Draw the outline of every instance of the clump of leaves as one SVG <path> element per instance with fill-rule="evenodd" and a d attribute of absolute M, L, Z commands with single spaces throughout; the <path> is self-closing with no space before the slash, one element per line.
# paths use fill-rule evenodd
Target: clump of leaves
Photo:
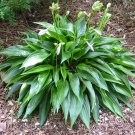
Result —
<path fill-rule="evenodd" d="M 15 21 L 15 19 L 16 13 L 22 11 L 22 12 L 30 10 L 31 6 L 35 4 L 37 4 L 41 2 L 41 0 L 0 0 L 0 19 L 3 20 L 11 21 L 11 22 Z"/>
<path fill-rule="evenodd" d="M 46 29 L 41 29 L 39 33 L 33 32 L 24 33 L 28 36 L 24 40 L 25 45 L 16 45 L 5 49 L 0 52 L 1 55 L 7 55 L 8 57 L 0 66 L 0 70 L 4 73 L 2 77 L 3 81 L 7 83 L 7 86 L 13 85 L 12 86 L 8 93 L 7 98 L 11 96 L 13 93 L 18 91 L 18 100 L 21 104 L 18 114 L 18 117 L 22 116 L 24 112 L 24 119 L 36 111 L 35 110 L 39 109 L 40 124 L 43 125 L 45 122 L 52 106 L 53 112 L 58 112 L 61 106 L 64 114 L 65 121 L 66 123 L 69 115 L 72 127 L 79 116 L 89 129 L 91 116 L 97 123 L 99 116 L 99 108 L 102 107 L 108 109 L 119 116 L 123 117 L 122 108 L 121 110 L 120 102 L 124 102 L 129 107 L 131 107 L 127 99 L 132 96 L 132 92 L 131 87 L 135 88 L 135 85 L 128 80 L 128 75 L 135 77 L 134 71 L 135 69 L 135 60 L 132 56 L 134 55 L 124 48 L 122 42 L 123 38 L 118 38 L 102 35 L 103 28 L 111 16 L 108 12 L 110 6 L 110 2 L 107 6 L 101 18 L 101 20 L 97 26 L 91 26 L 90 21 L 92 14 L 98 11 L 102 8 L 102 3 L 96 1 L 89 13 L 81 12 L 78 13 L 77 20 L 74 22 L 69 21 L 68 18 L 69 10 L 64 17 L 59 15 L 59 5 L 53 3 L 51 9 L 54 21 L 53 24 L 42 22 L 35 23 L 40 25 Z"/>

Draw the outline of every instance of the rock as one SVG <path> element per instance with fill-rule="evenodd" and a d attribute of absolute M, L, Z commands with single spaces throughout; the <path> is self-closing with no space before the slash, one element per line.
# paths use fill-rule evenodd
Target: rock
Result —
<path fill-rule="evenodd" d="M 0 132 L 6 132 L 6 123 L 0 123 Z"/>
<path fill-rule="evenodd" d="M 39 126 L 40 124 L 41 123 L 37 122 L 36 121 L 35 126 Z"/>
<path fill-rule="evenodd" d="M 28 122 L 28 120 L 26 119 L 22 119 L 22 122 Z"/>
<path fill-rule="evenodd" d="M 8 103 L 11 107 L 12 106 L 14 105 L 12 101 L 8 101 Z"/>

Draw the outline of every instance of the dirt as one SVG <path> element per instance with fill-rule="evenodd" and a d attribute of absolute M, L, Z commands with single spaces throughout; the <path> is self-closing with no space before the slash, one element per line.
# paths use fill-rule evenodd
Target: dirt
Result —
<path fill-rule="evenodd" d="M 70 122 L 68 121 L 67 125 L 64 124 L 63 115 L 60 111 L 58 114 L 51 113 L 45 125 L 42 128 L 39 124 L 37 115 L 32 117 L 34 118 L 22 120 L 16 118 L 16 114 L 19 107 L 18 103 L 14 101 L 16 100 L 14 95 L 9 101 L 5 101 L 5 97 L 6 93 L 4 90 L 4 86 L 0 86 L 0 134 L 7 135 L 135 135 L 135 92 L 132 100 L 131 98 L 131 102 L 133 109 L 131 110 L 122 105 L 125 119 L 119 117 L 106 110 L 100 110 L 100 117 L 99 121 L 97 125 L 91 120 L 91 128 L 87 129 L 80 119 L 78 119 L 73 129 L 70 128 Z M 38 21 L 51 21 L 50 11 L 48 9 L 50 3 L 46 4 L 47 0 L 43 4 L 33 9 L 25 16 L 21 14 L 17 16 L 17 22 L 16 26 L 11 26 L 6 22 L 0 22 L 0 45 L 3 41 L 3 48 L 15 44 L 21 44 L 20 38 L 22 37 L 21 32 L 25 31 L 28 29 L 38 30 L 37 26 L 31 22 Z M 107 25 L 105 35 L 106 33 L 120 37 L 125 37 L 125 43 L 124 41 L 125 46 L 133 52 L 135 52 L 135 14 L 132 13 L 135 11 L 135 4 L 128 5 L 124 6 L 119 4 L 120 5 L 115 5 L 111 8 L 112 18 Z M 82 10 L 89 11 L 89 8 L 92 3 L 92 0 L 67 0 L 69 1 L 64 0 L 61 4 L 62 9 L 61 14 L 67 10 L 70 10 L 71 12 L 70 18 L 75 20 L 75 16 L 78 10 Z M 94 21 L 93 19 L 92 23 L 98 19 L 95 14 Z M 135 84 L 135 80 L 131 80 L 134 82 Z M 1 61 L 3 58 L 1 56 Z"/>

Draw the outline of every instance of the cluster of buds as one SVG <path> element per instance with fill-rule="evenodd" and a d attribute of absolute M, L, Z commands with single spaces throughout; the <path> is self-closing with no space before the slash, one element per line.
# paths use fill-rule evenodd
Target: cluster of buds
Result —
<path fill-rule="evenodd" d="M 51 7 L 48 8 L 51 10 L 54 14 L 54 12 L 59 10 L 60 8 L 58 3 L 55 3 L 53 2 Z"/>
<path fill-rule="evenodd" d="M 111 16 L 111 15 L 112 14 L 108 13 L 110 6 L 111 8 L 111 3 L 108 3 L 103 15 L 99 25 L 98 28 L 98 30 L 102 30 L 105 25 L 109 20 Z"/>
<path fill-rule="evenodd" d="M 93 4 L 92 9 L 94 11 L 100 11 L 103 6 L 103 3 L 99 2 L 101 1 L 97 1 Z"/>

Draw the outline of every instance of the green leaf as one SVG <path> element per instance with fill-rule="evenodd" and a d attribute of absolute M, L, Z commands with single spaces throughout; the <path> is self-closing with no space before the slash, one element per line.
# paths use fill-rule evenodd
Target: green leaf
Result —
<path fill-rule="evenodd" d="M 17 67 L 11 67 L 7 72 L 2 79 L 4 80 L 2 81 L 5 81 L 7 83 L 11 82 L 12 80 L 13 79 L 22 72 L 22 69 L 19 69 L 19 66 L 15 66 Z"/>
<path fill-rule="evenodd" d="M 119 41 L 123 40 L 123 38 L 119 38 L 109 37 L 99 37 L 101 38 L 95 39 L 96 44 L 94 45 L 99 46 L 103 45 L 107 44 L 107 45 L 115 42 L 119 42 Z M 97 43 L 96 41 L 97 40 Z"/>
<path fill-rule="evenodd" d="M 56 109 L 57 111 L 57 113 L 61 104 L 65 99 L 68 93 L 69 89 L 69 85 L 67 81 L 59 80 L 57 84 L 57 88 L 53 87 L 51 95 L 51 99 L 53 107 L 54 113 Z"/>
<path fill-rule="evenodd" d="M 116 84 L 112 84 L 116 92 L 117 91 L 119 93 L 129 97 L 133 96 L 132 95 L 131 91 L 126 87 L 122 85 Z"/>
<path fill-rule="evenodd" d="M 55 47 L 53 43 L 53 42 L 48 41 L 44 41 L 40 46 L 44 49 L 51 52 L 55 49 Z"/>
<path fill-rule="evenodd" d="M 60 29 L 65 30 L 69 32 L 74 33 L 74 25 L 71 23 L 67 23 Z"/>
<path fill-rule="evenodd" d="M 17 116 L 17 118 L 20 118 L 22 115 L 27 105 L 28 101 L 23 103 L 22 103 L 19 109 Z"/>
<path fill-rule="evenodd" d="M 49 54 L 45 51 L 37 51 L 33 53 L 28 57 L 26 59 L 23 63 L 21 67 L 21 68 L 26 67 L 24 68 L 35 65 L 44 61 L 50 54 Z"/>
<path fill-rule="evenodd" d="M 126 96 L 114 93 L 116 94 L 118 99 L 124 103 L 126 103 L 124 104 L 128 106 L 126 107 L 130 107 L 128 108 L 132 109 L 132 106 L 126 97 Z"/>
<path fill-rule="evenodd" d="M 98 87 L 99 87 L 108 91 L 108 88 L 106 83 L 104 79 L 100 73 L 101 72 L 97 72 L 99 71 L 95 69 L 90 67 L 91 66 L 89 66 L 85 64 L 80 64 L 76 67 L 78 67 L 78 69 L 85 71 L 92 76 L 94 80 Z"/>
<path fill-rule="evenodd" d="M 61 68 L 61 73 L 64 80 L 66 80 L 67 74 L 66 68 L 67 67 L 63 66 Z"/>
<path fill-rule="evenodd" d="M 0 50 L 0 55 L 14 56 L 21 56 L 25 57 L 31 54 L 31 49 L 29 47 L 20 45 L 14 45 L 16 46 L 11 46 L 1 51 Z"/>
<path fill-rule="evenodd" d="M 44 72 L 46 73 L 40 73 L 37 78 L 35 78 L 31 85 L 31 86 L 29 94 L 29 98 L 30 98 L 37 94 L 42 90 L 46 80 L 47 80 L 47 78 L 49 74 L 49 72 Z"/>
<path fill-rule="evenodd" d="M 64 101 L 62 103 L 62 109 L 64 113 L 65 122 L 66 124 L 68 116 L 70 105 L 70 94 L 68 94 Z"/>
<path fill-rule="evenodd" d="M 123 117 L 123 113 L 119 103 L 116 97 L 113 93 L 109 92 L 111 93 L 108 93 L 108 95 L 112 100 L 114 104 L 113 104 L 115 111 L 119 116 Z"/>
<path fill-rule="evenodd" d="M 51 37 L 52 37 L 62 42 L 66 43 L 67 41 L 67 40 L 63 34 L 61 33 L 60 29 L 56 28 L 52 29 L 50 29 L 48 30 Z"/>
<path fill-rule="evenodd" d="M 108 71 L 109 74 L 115 77 L 116 80 L 120 80 L 119 77 L 119 76 L 114 68 L 113 66 L 112 68 L 112 66 L 108 64 L 104 61 L 100 59 L 97 59 L 96 62 L 97 62 L 101 65 L 104 65 L 102 67 L 104 66 Z M 98 65 L 98 67 L 99 67 L 99 66 Z M 100 68 L 101 70 L 101 67 Z M 104 68 L 102 68 L 102 69 L 103 69 Z M 104 69 L 104 71 L 105 71 L 105 70 Z"/>
<path fill-rule="evenodd" d="M 59 69 L 54 69 L 53 72 L 53 79 L 55 83 L 56 87 L 57 85 L 57 83 L 59 79 Z"/>
<path fill-rule="evenodd" d="M 62 49 L 62 56 L 61 63 L 62 63 L 67 60 L 71 57 L 71 53 L 69 52 L 64 52 Z"/>
<path fill-rule="evenodd" d="M 24 114 L 24 118 L 25 118 L 29 115 L 34 111 L 41 101 L 43 96 L 44 96 L 42 92 L 39 93 L 32 98 L 28 104 L 25 115 Z"/>
<path fill-rule="evenodd" d="M 71 74 L 70 72 L 69 77 L 70 85 L 73 92 L 77 97 L 79 99 L 80 98 L 79 94 L 80 96 L 80 82 L 78 77 L 77 74 Z"/>
<path fill-rule="evenodd" d="M 18 101 L 20 102 L 28 92 L 29 90 L 29 85 L 26 84 L 28 83 L 23 83 L 20 89 Z"/>
<path fill-rule="evenodd" d="M 104 72 L 108 73 L 106 75 L 107 77 L 109 73 L 109 77 L 111 74 L 112 77 L 110 78 L 114 78 L 114 80 L 120 81 L 120 79 L 116 76 L 118 76 L 114 69 L 111 68 L 113 67 L 111 67 L 107 64 L 104 62 L 100 60 L 100 62 L 98 59 L 98 62 L 99 62 L 101 63 L 94 62 L 89 62 L 89 64 L 90 64 L 96 68 L 97 68 L 102 71 L 104 71 L 102 74 L 104 73 L 105 74 Z"/>
<path fill-rule="evenodd" d="M 96 123 L 98 123 L 99 115 L 99 102 L 97 96 L 96 98 L 96 102 L 94 107 L 92 111 L 92 114 L 94 119 Z"/>
<path fill-rule="evenodd" d="M 16 65 L 19 65 L 23 63 L 24 59 L 25 58 L 23 58 L 12 57 L 7 59 L 1 63 L 0 64 L 0 71 L 4 69 L 13 65 L 16 60 Z"/>
<path fill-rule="evenodd" d="M 129 90 L 131 91 L 131 87 L 127 76 L 122 74 L 119 74 L 119 75 L 121 79 Z"/>
<path fill-rule="evenodd" d="M 115 68 L 121 71 L 130 76 L 131 76 L 135 77 L 135 74 L 131 72 L 131 71 L 124 67 L 120 65 L 112 64 L 114 67 Z"/>
<path fill-rule="evenodd" d="M 79 37 L 85 35 L 86 29 L 86 22 L 85 17 L 84 17 L 80 18 L 80 19 L 76 21 L 75 25 L 76 27 L 77 37 Z"/>
<path fill-rule="evenodd" d="M 115 79 L 115 77 L 110 75 L 103 72 L 102 73 L 104 80 L 112 83 L 112 82 L 120 84 L 123 84 L 123 82 Z"/>
<path fill-rule="evenodd" d="M 135 89 L 135 84 L 130 81 L 129 82 L 131 86 L 131 87 Z"/>
<path fill-rule="evenodd" d="M 95 105 L 96 101 L 96 99 L 95 90 L 94 90 L 92 85 L 90 81 L 87 81 L 81 80 L 88 90 L 90 95 L 90 99 L 92 108 L 92 111 Z"/>
<path fill-rule="evenodd" d="M 99 91 L 101 95 L 103 104 L 114 113 L 115 113 L 114 104 L 113 106 L 113 101 L 109 98 L 104 90 L 100 91 Z"/>
<path fill-rule="evenodd" d="M 83 103 L 82 97 L 80 96 L 82 98 L 78 99 L 73 93 L 71 93 L 70 98 L 70 107 L 69 111 L 70 115 L 70 119 L 71 125 L 70 123 L 71 127 L 72 128 L 74 124 L 82 109 Z"/>
<path fill-rule="evenodd" d="M 36 66 L 25 72 L 20 75 L 25 75 L 37 73 L 44 72 L 42 71 L 47 71 L 48 69 L 48 71 L 53 69 L 54 67 L 50 65 L 46 64 L 47 65 L 42 65 Z"/>
<path fill-rule="evenodd" d="M 12 94 L 18 90 L 19 90 L 19 89 L 21 86 L 22 85 L 18 82 L 16 82 L 16 84 L 15 82 L 9 91 L 7 96 L 6 99 L 10 97 Z"/>
<path fill-rule="evenodd" d="M 48 92 L 44 95 L 43 99 L 40 104 L 39 111 L 40 125 L 43 125 L 44 124 L 46 120 L 51 106 L 50 97 L 50 92 Z"/>
<path fill-rule="evenodd" d="M 83 57 L 87 58 L 91 58 L 90 59 L 98 57 L 106 56 L 110 56 L 111 55 L 105 52 L 89 52 Z"/>
<path fill-rule="evenodd" d="M 88 128 L 90 128 L 90 106 L 89 101 L 87 95 L 85 95 L 84 98 L 84 103 L 82 109 L 80 113 L 80 116 L 82 120 L 85 124 L 87 127 Z"/>

